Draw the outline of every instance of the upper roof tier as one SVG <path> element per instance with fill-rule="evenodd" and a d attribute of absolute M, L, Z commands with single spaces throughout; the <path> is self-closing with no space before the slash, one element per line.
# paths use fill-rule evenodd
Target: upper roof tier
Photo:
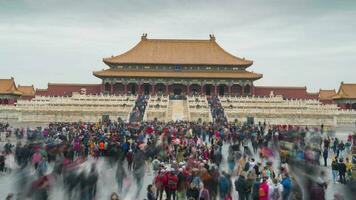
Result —
<path fill-rule="evenodd" d="M 210 40 L 188 40 L 166 39 L 148 39 L 146 33 L 141 37 L 141 41 L 134 47 L 130 50 L 122 54 L 103 59 L 104 62 L 109 65 L 116 64 L 171 64 L 175 65 L 179 64 L 190 65 L 219 65 L 242 66 L 247 67 L 252 65 L 253 61 L 240 58 L 229 53 L 217 44 L 213 35 L 210 35 Z"/>

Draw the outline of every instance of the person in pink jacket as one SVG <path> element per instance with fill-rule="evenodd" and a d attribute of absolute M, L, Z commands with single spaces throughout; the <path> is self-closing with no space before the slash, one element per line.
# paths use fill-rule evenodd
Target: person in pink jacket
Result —
<path fill-rule="evenodd" d="M 263 180 L 259 187 L 259 200 L 269 200 L 269 186 L 267 181 L 268 179 L 268 177 L 263 177 Z"/>

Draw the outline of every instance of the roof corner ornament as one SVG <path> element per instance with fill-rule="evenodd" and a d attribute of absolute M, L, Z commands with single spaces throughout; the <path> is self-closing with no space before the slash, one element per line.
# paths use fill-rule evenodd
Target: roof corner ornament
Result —
<path fill-rule="evenodd" d="M 210 41 L 215 41 L 215 37 L 214 34 L 210 34 L 209 37 L 210 37 Z"/>
<path fill-rule="evenodd" d="M 141 37 L 141 40 L 147 40 L 147 33 L 143 33 Z"/>

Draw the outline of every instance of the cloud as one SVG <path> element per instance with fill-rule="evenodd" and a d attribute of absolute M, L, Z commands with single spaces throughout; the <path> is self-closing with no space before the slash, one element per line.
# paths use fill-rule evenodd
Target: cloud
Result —
<path fill-rule="evenodd" d="M 250 70 L 263 73 L 265 77 L 255 84 L 284 85 L 305 85 L 312 90 L 323 88 L 336 88 L 341 81 L 354 82 L 355 67 L 356 31 L 355 1 L 307 0 L 251 0 L 247 1 L 219 0 L 174 1 L 160 0 L 133 0 L 127 1 L 109 0 L 105 1 L 87 0 L 74 1 L 68 0 L 18 0 L 12 1 L 0 0 L 0 68 L 4 77 L 14 76 L 19 84 L 34 84 L 38 87 L 45 87 L 48 82 L 100 82 L 100 80 L 92 76 L 91 72 L 105 67 L 102 58 L 124 52 L 134 46 L 143 32 L 148 33 L 149 38 L 208 38 L 209 33 L 214 33 L 219 44 L 231 53 L 254 60 L 254 64 Z"/>

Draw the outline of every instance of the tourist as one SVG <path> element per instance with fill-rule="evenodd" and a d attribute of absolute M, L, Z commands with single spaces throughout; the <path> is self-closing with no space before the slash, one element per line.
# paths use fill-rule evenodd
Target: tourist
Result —
<path fill-rule="evenodd" d="M 346 179 L 345 175 L 347 171 L 345 163 L 344 163 L 342 158 L 340 158 L 338 165 L 338 170 L 340 181 L 340 183 L 345 184 L 346 184 Z"/>
<path fill-rule="evenodd" d="M 155 194 L 153 190 L 153 185 L 151 184 L 150 183 L 147 187 L 147 200 L 156 200 L 156 198 Z"/>
<path fill-rule="evenodd" d="M 244 171 L 242 171 L 239 176 L 238 179 L 235 180 L 235 189 L 238 193 L 239 200 L 246 200 L 247 192 L 248 188 L 247 190 L 246 172 Z"/>
<path fill-rule="evenodd" d="M 348 156 L 346 159 L 345 166 L 346 164 L 346 169 L 347 177 L 346 179 L 347 181 L 352 180 L 352 172 L 353 166 L 351 161 L 350 163 Z"/>
<path fill-rule="evenodd" d="M 118 190 L 119 194 L 122 194 L 122 190 L 123 184 L 124 179 L 128 176 L 127 175 L 126 173 L 122 162 L 118 162 L 116 172 L 116 181 L 118 186 Z"/>
<path fill-rule="evenodd" d="M 284 200 L 288 200 L 290 195 L 290 193 L 292 186 L 292 182 L 288 174 L 287 173 L 283 173 L 282 175 L 282 179 L 281 183 L 283 187 L 282 198 Z"/>
<path fill-rule="evenodd" d="M 283 185 L 280 183 L 278 181 L 275 177 L 272 182 L 269 186 L 269 200 L 282 200 Z"/>
<path fill-rule="evenodd" d="M 259 200 L 270 200 L 268 199 L 269 197 L 269 185 L 267 179 L 268 181 L 268 177 L 267 176 L 263 176 L 262 181 L 262 182 L 259 186 Z"/>
<path fill-rule="evenodd" d="M 211 198 L 209 191 L 205 186 L 204 184 L 201 184 L 201 188 L 199 194 L 199 200 L 210 200 Z"/>
<path fill-rule="evenodd" d="M 339 172 L 339 165 L 337 161 L 337 157 L 335 157 L 332 161 L 331 165 L 332 171 L 332 173 L 333 183 L 337 183 L 337 179 Z"/>
<path fill-rule="evenodd" d="M 324 147 L 323 153 L 324 163 L 325 168 L 327 165 L 328 153 L 328 149 Z"/>
<path fill-rule="evenodd" d="M 171 196 L 173 200 L 177 199 L 176 198 L 177 193 L 176 192 L 177 190 L 178 178 L 174 173 L 173 169 L 170 169 L 168 173 L 167 174 L 167 183 L 166 187 L 167 197 L 168 200 L 171 200 Z"/>
<path fill-rule="evenodd" d="M 118 195 L 114 192 L 113 192 L 110 197 L 110 200 L 120 200 Z"/>

